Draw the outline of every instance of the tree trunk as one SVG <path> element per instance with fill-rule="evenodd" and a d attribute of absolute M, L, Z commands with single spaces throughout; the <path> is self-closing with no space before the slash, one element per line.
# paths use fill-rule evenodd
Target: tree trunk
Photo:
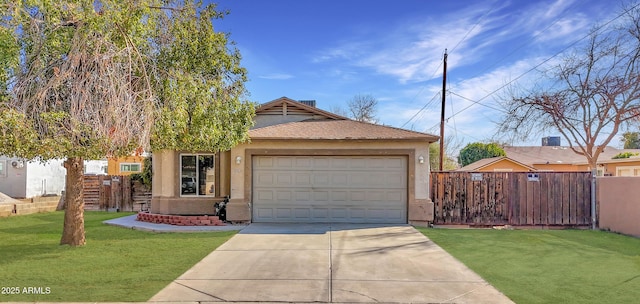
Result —
<path fill-rule="evenodd" d="M 80 246 L 85 245 L 84 214 L 83 187 L 84 174 L 83 165 L 83 159 L 78 157 L 70 157 L 65 161 L 64 165 L 66 169 L 65 202 L 65 213 L 62 237 L 60 243 L 61 245 Z"/>

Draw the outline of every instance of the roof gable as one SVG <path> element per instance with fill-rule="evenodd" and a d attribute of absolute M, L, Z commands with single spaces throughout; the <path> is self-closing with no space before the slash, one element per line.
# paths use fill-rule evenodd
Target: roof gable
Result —
<path fill-rule="evenodd" d="M 341 120 L 348 119 L 339 115 L 310 106 L 286 97 L 281 97 L 270 102 L 263 104 L 256 109 L 256 115 L 280 115 L 284 116 L 291 115 L 299 115 L 320 116 L 325 119 L 336 119 Z"/>
<path fill-rule="evenodd" d="M 536 171 L 537 169 L 523 163 L 517 161 L 508 157 L 503 156 L 501 157 L 485 158 L 458 169 L 457 171 L 478 171 L 493 165 L 504 162 L 513 164 L 517 166 L 522 168 L 527 171 Z"/>

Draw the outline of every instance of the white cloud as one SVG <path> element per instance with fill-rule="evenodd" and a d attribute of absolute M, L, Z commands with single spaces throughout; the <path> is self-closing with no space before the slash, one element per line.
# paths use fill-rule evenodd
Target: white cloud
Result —
<path fill-rule="evenodd" d="M 441 75 L 441 64 L 445 46 L 453 49 L 448 59 L 449 69 L 452 70 L 487 60 L 485 56 L 492 53 L 499 59 L 500 55 L 494 52 L 514 50 L 523 53 L 526 49 L 516 49 L 512 42 L 504 46 L 499 45 L 517 37 L 537 37 L 537 42 L 555 40 L 559 43 L 566 43 L 566 38 L 575 36 L 576 31 L 584 31 L 590 22 L 584 15 L 572 11 L 578 4 L 570 0 L 559 0 L 552 2 L 522 5 L 516 12 L 513 7 L 503 3 L 481 4 L 456 12 L 455 16 L 446 14 L 439 19 L 422 20 L 393 25 L 386 31 L 382 31 L 375 37 L 352 37 L 350 42 L 325 50 L 313 60 L 317 63 L 343 60 L 343 64 L 370 69 L 379 74 L 393 76 L 399 83 L 411 83 L 429 80 Z M 534 40 L 528 40 L 524 43 L 532 44 Z"/>
<path fill-rule="evenodd" d="M 279 73 L 270 73 L 272 74 L 260 75 L 259 74 L 258 78 L 272 80 L 284 80 L 293 78 L 294 76 L 289 74 Z"/>

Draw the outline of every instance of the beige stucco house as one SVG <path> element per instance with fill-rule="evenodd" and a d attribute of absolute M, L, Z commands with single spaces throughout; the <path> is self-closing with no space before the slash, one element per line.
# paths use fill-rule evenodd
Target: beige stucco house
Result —
<path fill-rule="evenodd" d="M 358 223 L 402 223 L 423 224 L 432 220 L 433 207 L 429 193 L 429 144 L 438 140 L 437 136 L 407 130 L 355 121 L 319 109 L 312 103 L 305 103 L 282 97 L 256 108 L 255 126 L 249 131 L 251 141 L 220 153 L 185 153 L 178 151 L 154 151 L 153 164 L 153 197 L 150 212 L 164 214 L 212 214 L 213 204 L 230 195 L 230 201 L 227 207 L 227 219 L 236 222 L 335 222 Z"/>

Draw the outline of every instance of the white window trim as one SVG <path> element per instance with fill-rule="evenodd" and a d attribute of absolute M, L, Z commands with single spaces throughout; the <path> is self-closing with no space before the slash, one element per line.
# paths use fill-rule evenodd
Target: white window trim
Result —
<path fill-rule="evenodd" d="M 0 177 L 6 177 L 7 175 L 7 164 L 8 164 L 6 160 L 0 160 Z"/>
<path fill-rule="evenodd" d="M 622 170 L 631 170 L 632 175 L 625 175 L 628 176 L 637 176 L 639 175 L 635 175 L 635 171 L 638 170 L 640 170 L 640 166 L 618 166 L 616 169 L 616 176 L 623 176 L 620 174 Z"/>
<path fill-rule="evenodd" d="M 120 172 L 128 172 L 137 173 L 142 172 L 142 163 L 120 163 L 119 166 L 120 166 L 119 169 Z M 131 167 L 133 165 L 138 165 L 139 170 L 138 171 L 134 171 L 130 170 L 129 171 L 123 170 L 123 166 L 124 166 L 127 165 Z"/>

